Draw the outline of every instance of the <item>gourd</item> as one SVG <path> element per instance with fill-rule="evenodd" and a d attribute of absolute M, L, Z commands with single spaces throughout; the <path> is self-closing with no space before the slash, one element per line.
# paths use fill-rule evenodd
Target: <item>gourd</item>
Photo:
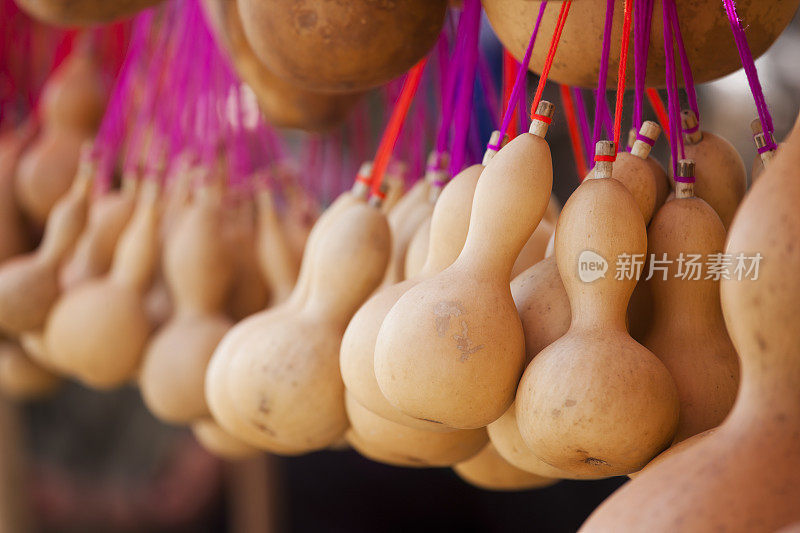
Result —
<path fill-rule="evenodd" d="M 647 282 L 651 287 L 655 304 L 652 324 L 642 343 L 663 362 L 675 380 L 681 405 L 680 418 L 674 442 L 679 442 L 720 424 L 733 406 L 738 388 L 738 357 L 725 328 L 719 297 L 719 280 L 706 279 L 706 272 L 698 273 L 699 279 L 682 279 L 678 274 L 676 261 L 681 254 L 698 254 L 703 258 L 723 252 L 725 239 L 725 230 L 716 212 L 703 200 L 692 196 L 692 183 L 681 182 L 677 197 L 659 210 L 648 231 L 648 255 L 662 261 L 664 255 L 671 264 L 665 274 L 657 273 Z M 692 161 L 681 161 L 679 165 L 679 180 L 694 179 Z"/>
<path fill-rule="evenodd" d="M 61 382 L 59 378 L 30 360 L 20 346 L 10 341 L 1 341 L 0 346 L 0 393 L 8 398 L 19 401 L 23 401 L 39 399 L 47 396 L 56 390 Z"/>
<path fill-rule="evenodd" d="M 260 267 L 256 247 L 257 243 L 255 221 L 255 207 L 253 198 L 249 197 L 241 199 L 225 225 L 225 240 L 229 249 L 233 256 L 233 283 L 225 304 L 226 314 L 236 322 L 263 309 L 271 298 L 270 289 Z"/>
<path fill-rule="evenodd" d="M 389 312 L 403 294 L 423 280 L 431 278 L 452 264 L 462 250 L 467 234 L 476 186 L 484 165 L 472 165 L 458 174 L 442 191 L 432 215 L 427 258 L 417 277 L 391 285 L 386 285 L 372 295 L 359 309 L 350 321 L 344 334 L 340 351 L 340 365 L 342 378 L 349 393 L 362 405 L 384 419 L 416 429 L 432 431 L 453 431 L 433 421 L 419 420 L 402 413 L 387 401 L 377 383 L 374 366 L 376 343 L 380 327 Z"/>
<path fill-rule="evenodd" d="M 124 229 L 132 214 L 135 203 L 137 183 L 132 176 L 128 176 L 123 181 L 122 190 L 108 193 L 94 200 L 90 208 L 86 228 L 77 243 L 73 252 L 61 269 L 59 275 L 59 283 L 63 291 L 67 291 L 85 281 L 105 274 L 111 266 L 115 247 Z"/>
<path fill-rule="evenodd" d="M 646 160 L 647 164 L 651 167 L 651 172 L 656 178 L 656 210 L 665 203 L 671 191 L 670 179 L 661 163 L 651 155 L 647 155 Z M 628 145 L 629 151 L 632 151 L 637 139 L 637 130 L 633 128 L 629 130 L 628 141 Z"/>
<path fill-rule="evenodd" d="M 515 278 L 520 274 L 543 259 L 549 240 L 555 229 L 554 224 L 543 218 L 531 236 L 523 247 L 512 268 L 511 279 Z"/>
<path fill-rule="evenodd" d="M 327 131 L 342 123 L 360 98 L 362 93 L 344 94 L 328 94 L 320 93 L 313 88 L 306 90 L 289 83 L 271 72 L 256 56 L 252 47 L 245 37 L 236 0 L 203 0 L 204 11 L 219 43 L 226 49 L 238 74 L 255 93 L 260 108 L 267 121 L 274 126 L 284 128 L 294 128 L 311 131 Z"/>
<path fill-rule="evenodd" d="M 427 258 L 431 226 L 432 216 L 422 222 L 409 243 L 404 264 L 404 274 L 407 279 L 417 278 Z"/>
<path fill-rule="evenodd" d="M 610 163 L 601 161 L 595 166 L 595 179 L 585 180 L 572 195 L 562 211 L 556 231 L 556 260 L 570 303 L 572 318 L 569 332 L 534 357 L 521 379 L 516 399 L 517 421 L 524 441 L 535 455 L 552 466 L 578 475 L 609 476 L 626 474 L 640 469 L 671 442 L 678 422 L 679 405 L 675 384 L 663 364 L 650 352 L 631 338 L 626 330 L 625 317 L 628 301 L 636 283 L 635 279 L 618 279 L 610 272 L 598 272 L 599 276 L 579 278 L 579 269 L 591 273 L 585 266 L 588 260 L 601 265 L 599 257 L 612 265 L 621 254 L 645 255 L 647 243 L 644 221 L 633 197 L 619 181 L 609 178 L 612 170 Z M 598 145 L 598 155 L 614 154 L 613 144 L 603 140 Z"/>
<path fill-rule="evenodd" d="M 56 367 L 94 388 L 107 389 L 117 387 L 132 378 L 138 366 L 150 332 L 150 326 L 144 306 L 144 294 L 150 283 L 159 256 L 159 185 L 154 176 L 145 177 L 133 215 L 117 245 L 111 269 L 106 276 L 88 281 L 62 296 L 50 313 L 45 329 L 45 343 L 46 351 Z"/>
<path fill-rule="evenodd" d="M 725 12 L 717 3 L 676 0 L 676 6 L 688 57 L 696 84 L 711 81 L 731 73 L 742 67 Z M 549 77 L 561 84 L 591 88 L 596 87 L 601 54 L 606 5 L 604 0 L 574 1 L 558 47 L 558 60 L 552 67 Z M 737 0 L 736 6 L 741 19 L 747 26 L 748 43 L 755 58 L 766 51 L 789 24 L 800 3 L 796 0 Z M 523 56 L 535 23 L 541 2 L 524 0 L 484 0 L 483 5 L 490 22 L 502 44 L 520 61 Z M 650 48 L 647 62 L 646 85 L 650 87 L 666 87 L 665 55 L 663 47 L 663 20 L 661 4 L 657 4 L 654 10 Z M 608 84 L 616 84 L 619 66 L 624 10 L 624 0 L 616 0 L 609 58 Z M 548 39 L 539 39 L 534 48 L 529 69 L 540 74 L 550 45 Z M 546 8 L 540 28 L 540 35 L 552 35 L 558 18 L 560 2 Z M 634 60 L 630 52 L 627 68 L 627 83 L 632 86 L 634 75 Z"/>
<path fill-rule="evenodd" d="M 356 180 L 352 189 L 340 195 L 323 214 L 314 226 L 308 239 L 297 283 L 290 299 L 278 306 L 254 315 L 236 325 L 220 343 L 209 364 L 206 375 L 206 399 L 215 421 L 229 434 L 253 446 L 274 450 L 280 446 L 274 439 L 266 437 L 242 418 L 232 403 L 228 389 L 227 370 L 231 360 L 238 352 L 241 346 L 247 346 L 251 334 L 257 335 L 263 323 L 268 323 L 278 316 L 295 311 L 304 303 L 308 292 L 312 261 L 318 244 L 332 221 L 348 208 L 365 199 L 368 189 L 363 182 Z M 280 453 L 287 455 L 301 452 L 282 445 Z"/>
<path fill-rule="evenodd" d="M 544 215 L 552 185 L 552 166 L 549 147 L 544 138 L 548 123 L 536 118 L 531 125 L 531 133 L 524 133 L 510 142 L 490 160 L 477 185 L 468 234 L 462 251 L 454 263 L 436 276 L 420 283 L 404 294 L 389 312 L 380 329 L 375 350 L 375 373 L 381 390 L 390 403 L 407 415 L 458 429 L 481 428 L 501 416 L 511 403 L 524 361 L 523 332 L 509 288 L 511 269 L 522 248 Z M 536 114 L 545 117 L 552 116 L 553 105 L 542 101 Z"/>
<path fill-rule="evenodd" d="M 22 253 L 29 249 L 29 239 L 23 222 L 22 215 L 15 201 L 14 194 L 14 178 L 17 166 L 22 152 L 29 142 L 33 131 L 32 127 L 28 126 L 16 131 L 9 132 L 0 137 L 0 264 L 11 257 Z"/>
<path fill-rule="evenodd" d="M 66 26 L 90 26 L 100 23 L 105 23 L 127 17 L 145 8 L 158 4 L 162 0 L 117 0 L 110 2 L 99 0 L 71 0 L 67 2 L 60 0 L 14 0 L 18 5 L 30 15 L 47 23 Z"/>
<path fill-rule="evenodd" d="M 58 278 L 58 268 L 78 239 L 85 225 L 94 170 L 92 162 L 86 157 L 69 191 L 55 206 L 48 218 L 43 240 L 34 252 L 13 258 L 0 266 L 0 330 L 8 334 L 17 335 L 25 331 L 42 328 L 49 311 L 59 295 Z"/>
<path fill-rule="evenodd" d="M 347 415 L 351 425 L 350 431 L 358 436 L 359 450 L 367 448 L 380 455 L 387 455 L 401 459 L 407 466 L 419 466 L 440 467 L 451 466 L 475 455 L 487 444 L 488 438 L 484 428 L 449 432 L 431 432 L 402 425 L 379 416 L 357 402 L 350 393 L 346 393 L 346 403 Z M 397 461 L 390 461 L 390 464 L 397 464 Z"/>
<path fill-rule="evenodd" d="M 78 169 L 81 147 L 92 138 L 102 116 L 105 105 L 106 91 L 96 60 L 88 50 L 78 49 L 68 57 L 55 72 L 42 91 L 42 124 L 40 134 L 25 152 L 18 166 L 15 184 L 15 192 L 18 204 L 28 218 L 38 225 L 43 224 L 56 201 L 69 189 L 70 184 Z"/>
<path fill-rule="evenodd" d="M 259 450 L 231 436 L 221 428 L 213 420 L 205 418 L 198 421 L 192 424 L 192 432 L 196 439 L 207 451 L 216 456 L 226 460 L 236 461 L 254 457 L 260 454 Z"/>
<path fill-rule="evenodd" d="M 583 526 L 583 531 L 690 531 L 771 532 L 800 520 L 800 487 L 796 482 L 796 473 L 800 467 L 800 456 L 797 452 L 797 435 L 800 430 L 800 405 L 797 401 L 797 391 L 800 386 L 800 345 L 796 317 L 800 309 L 800 279 L 790 274 L 800 269 L 800 249 L 796 244 L 800 221 L 796 200 L 800 192 L 800 124 L 798 120 L 786 143 L 743 201 L 729 231 L 725 252 L 735 257 L 740 253 L 750 257 L 761 254 L 758 276 L 722 279 L 720 289 L 724 319 L 741 362 L 741 387 L 732 411 L 721 426 L 646 469 L 603 503 Z"/>
<path fill-rule="evenodd" d="M 310 451 L 328 446 L 344 433 L 347 423 L 344 405 L 344 389 L 338 369 L 338 352 L 346 324 L 360 305 L 378 285 L 388 263 L 390 236 L 385 217 L 376 206 L 361 203 L 350 207 L 330 223 L 315 249 L 305 302 L 297 309 L 263 322 L 249 344 L 231 359 L 227 379 L 232 403 L 242 417 L 253 427 L 286 447 Z"/>
<path fill-rule="evenodd" d="M 497 491 L 515 491 L 542 488 L 555 484 L 558 480 L 535 475 L 516 468 L 503 459 L 491 443 L 488 443 L 477 455 L 453 467 L 457 475 L 470 484 L 483 489 Z"/>
<path fill-rule="evenodd" d="M 719 215 L 726 229 L 729 227 L 738 206 L 744 196 L 747 185 L 746 169 L 741 157 L 733 145 L 720 136 L 697 129 L 697 118 L 691 110 L 683 110 L 681 116 L 683 129 L 694 132 L 684 134 L 685 158 L 695 161 L 697 182 L 695 186 L 694 194 L 708 203 Z"/>
<path fill-rule="evenodd" d="M 140 388 L 145 405 L 157 417 L 166 422 L 184 424 L 209 415 L 204 392 L 206 367 L 218 343 L 233 324 L 222 312 L 232 283 L 233 263 L 222 229 L 222 208 L 220 195 L 209 186 L 203 186 L 196 191 L 192 204 L 185 211 L 165 244 L 162 268 L 175 305 L 175 312 L 168 322 L 153 336 L 146 348 L 139 377 Z"/>
<path fill-rule="evenodd" d="M 283 227 L 276 211 L 271 192 L 268 188 L 263 187 L 258 190 L 256 199 L 258 208 L 258 227 L 257 248 L 258 260 L 262 274 L 266 280 L 272 294 L 272 302 L 278 304 L 283 302 L 288 298 L 295 286 L 298 277 L 299 263 L 289 243 Z"/>
<path fill-rule="evenodd" d="M 268 69 L 292 85 L 308 90 L 327 92 L 351 92 L 364 90 L 381 85 L 409 69 L 430 50 L 441 32 L 447 7 L 447 0 L 407 0 L 403 2 L 378 3 L 367 0 L 355 0 L 344 3 L 331 0 L 311 0 L 300 5 L 288 0 L 237 0 L 244 32 L 255 54 Z"/>

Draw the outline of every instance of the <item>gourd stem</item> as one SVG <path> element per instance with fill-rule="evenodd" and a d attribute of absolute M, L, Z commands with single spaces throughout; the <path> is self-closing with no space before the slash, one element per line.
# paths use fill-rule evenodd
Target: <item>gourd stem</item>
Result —
<path fill-rule="evenodd" d="M 678 167 L 678 173 L 675 179 L 675 193 L 677 199 L 692 198 L 694 195 L 695 171 L 695 162 L 689 159 L 679 160 Z"/>
<path fill-rule="evenodd" d="M 638 134 L 636 134 L 635 139 L 632 145 L 631 154 L 645 160 L 649 155 L 652 148 L 659 136 L 661 131 L 660 126 L 654 122 L 650 121 L 645 121 L 642 125 Z"/>
<path fill-rule="evenodd" d="M 506 145 L 509 139 L 508 135 L 503 135 L 500 131 L 496 130 L 491 133 L 490 139 L 483 157 L 482 164 L 484 166 L 488 165 L 489 162 L 499 150 L 501 148 Z"/>

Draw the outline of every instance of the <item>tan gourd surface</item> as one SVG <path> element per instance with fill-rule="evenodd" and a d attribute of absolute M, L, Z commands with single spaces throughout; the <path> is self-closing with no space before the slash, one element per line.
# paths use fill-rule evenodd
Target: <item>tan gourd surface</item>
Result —
<path fill-rule="evenodd" d="M 391 173 L 387 171 L 384 177 L 384 182 L 387 186 L 388 189 L 382 205 L 382 209 L 385 214 L 390 213 L 404 195 L 406 191 L 404 178 L 402 173 Z"/>
<path fill-rule="evenodd" d="M 510 142 L 493 157 L 482 174 L 477 186 L 466 244 L 457 260 L 443 272 L 409 290 L 389 312 L 379 332 L 375 353 L 375 371 L 381 391 L 394 406 L 412 417 L 435 421 L 453 428 L 466 429 L 482 427 L 501 416 L 511 403 L 524 361 L 523 332 L 509 288 L 510 273 L 516 258 L 545 213 L 552 185 L 552 167 L 549 146 L 542 137 L 525 132 Z"/>
<path fill-rule="evenodd" d="M 48 319 L 45 331 L 45 342 L 47 353 L 57 367 L 66 371 L 89 386 L 102 389 L 117 387 L 132 378 L 139 364 L 151 329 L 143 302 L 144 294 L 151 281 L 159 257 L 159 214 L 158 203 L 160 187 L 154 180 L 149 179 L 143 183 L 134 213 L 117 246 L 110 272 L 105 276 L 85 283 L 64 295 L 55 305 Z"/>
<path fill-rule="evenodd" d="M 406 255 L 411 242 L 416 232 L 425 220 L 429 218 L 433 212 L 434 204 L 428 200 L 432 187 L 430 181 L 425 178 L 417 182 L 398 202 L 387 217 L 392 233 L 392 252 L 388 269 L 383 284 L 390 285 L 395 284 L 407 278 L 404 271 Z"/>
<path fill-rule="evenodd" d="M 678 0 L 676 4 L 682 33 L 693 74 L 696 83 L 707 82 L 731 73 L 742 67 L 724 9 L 719 8 L 718 3 L 689 0 Z M 596 87 L 601 56 L 606 4 L 603 0 L 574 1 L 562 33 L 556 61 L 550 72 L 550 78 L 562 84 L 592 88 Z M 736 4 L 739 15 L 747 29 L 748 43 L 755 58 L 763 54 L 788 25 L 800 3 L 796 0 L 738 0 Z M 525 0 L 484 0 L 483 5 L 492 27 L 505 47 L 511 51 L 518 61 L 522 60 L 542 2 Z M 646 85 L 665 87 L 665 63 L 662 6 L 658 3 L 654 9 L 650 47 L 648 55 Z M 608 82 L 612 87 L 616 82 L 619 64 L 625 0 L 616 0 L 609 58 Z M 561 1 L 547 6 L 539 35 L 552 36 L 558 18 Z M 533 50 L 530 67 L 533 72 L 541 72 L 549 47 L 550 39 L 538 39 Z M 634 66 L 633 53 L 628 53 L 627 84 L 632 87 L 634 82 Z M 628 48 L 633 48 L 633 34 Z"/>
<path fill-rule="evenodd" d="M 120 191 L 108 193 L 94 200 L 89 210 L 88 222 L 70 257 L 61 268 L 59 278 L 61 289 L 67 291 L 85 281 L 105 274 L 111 266 L 116 245 L 133 212 L 136 197 L 135 182 L 127 182 Z"/>
<path fill-rule="evenodd" d="M 663 364 L 650 352 L 629 337 L 625 324 L 626 306 L 637 281 L 615 279 L 614 266 L 620 254 L 645 254 L 647 249 L 645 223 L 632 196 L 620 182 L 613 178 L 586 179 L 572 195 L 562 211 L 556 231 L 556 261 L 570 302 L 572 321 L 568 333 L 536 355 L 523 375 L 516 398 L 517 420 L 523 438 L 534 454 L 554 467 L 579 475 L 620 475 L 638 470 L 671 442 L 678 420 L 678 399 L 674 382 Z M 609 272 L 589 284 L 580 280 L 578 272 L 579 257 L 588 249 L 609 261 Z"/>
<path fill-rule="evenodd" d="M 90 133 L 95 131 L 99 126 L 105 111 L 105 104 L 108 97 L 108 89 L 104 80 L 96 53 L 89 49 L 86 42 L 78 42 L 76 47 L 53 74 L 45 85 L 40 99 L 41 119 L 44 124 Z"/>
<path fill-rule="evenodd" d="M 361 191 L 361 196 L 349 191 L 342 194 L 321 216 L 312 230 L 308 240 L 297 283 L 290 299 L 281 305 L 250 317 L 237 324 L 223 339 L 218 346 L 209 364 L 206 375 L 206 400 L 214 418 L 228 433 L 256 447 L 269 449 L 277 452 L 276 448 L 281 447 L 279 453 L 286 455 L 303 451 L 283 446 L 252 427 L 241 417 L 231 401 L 228 391 L 227 370 L 231 360 L 243 348 L 248 346 L 253 336 L 257 338 L 263 324 L 272 321 L 276 316 L 295 311 L 301 307 L 307 297 L 312 259 L 315 250 L 327 226 L 346 209 L 363 199 L 364 187 L 357 186 Z"/>
<path fill-rule="evenodd" d="M 404 265 L 404 274 L 407 279 L 412 279 L 418 276 L 427 258 L 432 216 L 422 222 L 409 243 Z"/>
<path fill-rule="evenodd" d="M 38 365 L 28 357 L 19 345 L 9 341 L 0 341 L 0 394 L 7 398 L 19 401 L 24 401 L 40 399 L 49 395 L 57 389 L 61 381 L 56 375 Z"/>
<path fill-rule="evenodd" d="M 256 55 L 267 68 L 294 86 L 316 91 L 351 92 L 368 89 L 382 84 L 406 71 L 427 53 L 434 44 L 442 28 L 447 6 L 446 0 L 407 0 L 403 2 L 374 2 L 366 0 L 355 0 L 345 3 L 328 0 L 313 0 L 300 4 L 286 0 L 237 0 L 245 35 Z"/>
<path fill-rule="evenodd" d="M 15 0 L 19 6 L 31 15 L 41 20 L 52 24 L 69 26 L 80 25 L 90 26 L 95 24 L 108 22 L 129 16 L 145 8 L 158 4 L 162 0 L 115 0 L 111 2 L 100 0 L 71 0 L 67 2 L 60 0 Z"/>
<path fill-rule="evenodd" d="M 586 522 L 583 531 L 692 531 L 771 532 L 800 520 L 800 485 L 796 483 L 800 462 L 796 438 L 800 430 L 800 404 L 797 400 L 797 391 L 800 386 L 800 342 L 796 319 L 800 311 L 800 280 L 792 274 L 800 268 L 800 248 L 796 244 L 800 221 L 796 200 L 800 192 L 800 120 L 785 145 L 748 194 L 729 231 L 726 253 L 762 254 L 758 279 L 722 280 L 720 290 L 725 322 L 741 361 L 741 386 L 732 412 L 716 430 L 648 468 L 610 497 Z"/>
<path fill-rule="evenodd" d="M 380 328 L 386 316 L 401 296 L 422 280 L 430 278 L 451 264 L 458 256 L 464 244 L 469 226 L 472 203 L 479 177 L 484 167 L 480 165 L 473 165 L 461 172 L 444 188 L 433 212 L 429 239 L 431 251 L 418 277 L 384 287 L 371 296 L 360 308 L 349 323 L 342 340 L 340 363 L 342 378 L 348 390 L 360 404 L 386 419 L 415 428 L 436 431 L 451 431 L 451 429 L 430 421 L 416 419 L 403 413 L 389 403 L 379 388 L 374 372 L 375 347 Z"/>
<path fill-rule="evenodd" d="M 558 199 L 551 193 L 550 199 L 548 203 L 547 209 L 543 218 L 549 222 L 554 225 L 556 224 L 561 210 L 561 206 Z"/>
<path fill-rule="evenodd" d="M 554 224 L 545 219 L 543 219 L 526 243 L 516 260 L 512 269 L 511 278 L 513 279 L 532 266 L 544 259 L 547 246 L 550 239 L 555 229 Z"/>
<path fill-rule="evenodd" d="M 503 491 L 516 491 L 547 487 L 557 483 L 555 479 L 540 476 L 526 472 L 515 467 L 504 460 L 490 442 L 478 454 L 468 460 L 453 467 L 454 471 L 465 481 L 477 487 L 488 490 Z"/>
<path fill-rule="evenodd" d="M 349 94 L 323 94 L 313 90 L 305 90 L 287 82 L 267 69 L 254 52 L 252 47 L 245 37 L 236 0 L 203 0 L 204 10 L 220 44 L 225 47 L 230 54 L 234 66 L 241 77 L 255 93 L 261 110 L 268 122 L 276 127 L 295 128 L 312 131 L 326 131 L 338 125 L 347 118 L 355 104 L 359 101 L 361 93 Z"/>
<path fill-rule="evenodd" d="M 314 254 L 305 302 L 299 309 L 262 323 L 255 342 L 243 349 L 231 359 L 227 379 L 231 401 L 241 416 L 254 428 L 288 447 L 310 450 L 326 447 L 343 434 L 347 426 L 344 404 L 344 388 L 339 371 L 338 358 L 342 335 L 350 318 L 378 285 L 388 263 L 390 240 L 389 229 L 384 214 L 377 208 L 360 203 L 349 208 L 331 222 L 321 237 Z"/>
<path fill-rule="evenodd" d="M 729 228 L 735 213 L 746 191 L 747 183 L 747 172 L 743 160 L 733 145 L 721 136 L 706 131 L 698 132 L 702 139 L 694 143 L 689 135 L 684 135 L 685 159 L 695 160 L 696 172 L 695 196 L 703 199 L 718 213 L 726 229 Z M 683 118 L 685 121 L 687 112 L 683 111 Z"/>
<path fill-rule="evenodd" d="M 172 423 L 187 423 L 210 414 L 206 403 L 204 391 L 206 367 L 218 343 L 233 324 L 222 312 L 232 282 L 233 262 L 223 234 L 221 197 L 205 186 L 196 191 L 192 204 L 184 213 L 165 245 L 163 260 L 163 271 L 176 308 L 175 314 L 151 339 L 146 349 L 139 377 L 139 384 L 145 404 L 152 413 L 160 419 Z"/>
<path fill-rule="evenodd" d="M 202 419 L 192 424 L 192 432 L 196 439 L 207 451 L 216 456 L 226 460 L 236 461 L 257 456 L 261 453 L 259 450 L 237 439 L 226 432 L 215 422 L 210 419 Z"/>
<path fill-rule="evenodd" d="M 350 421 L 351 431 L 358 435 L 361 449 L 372 449 L 378 454 L 387 454 L 391 456 L 402 457 L 410 463 L 416 463 L 422 466 L 442 467 L 454 465 L 475 455 L 488 443 L 488 437 L 484 428 L 452 432 L 433 432 L 409 427 L 383 418 L 358 403 L 348 392 L 346 398 L 347 415 Z"/>
<path fill-rule="evenodd" d="M 255 221 L 255 209 L 254 200 L 248 197 L 240 201 L 226 221 L 225 228 L 225 239 L 229 250 L 233 257 L 234 267 L 233 283 L 225 305 L 226 313 L 236 322 L 263 309 L 271 298 L 270 289 L 260 267 L 257 250 L 257 243 Z"/>
<path fill-rule="evenodd" d="M 44 224 L 50 211 L 58 200 L 69 188 L 78 170 L 81 147 L 89 138 L 88 134 L 82 134 L 45 125 L 34 143 L 24 152 L 17 169 L 15 184 L 15 192 L 17 203 L 29 219 L 39 225 Z"/>
<path fill-rule="evenodd" d="M 85 225 L 93 174 L 92 166 L 87 164 L 79 173 L 69 191 L 56 205 L 48 219 L 43 239 L 36 251 L 22 256 L 18 256 L 4 263 L 0 268 L 0 330 L 15 335 L 28 330 L 38 329 L 44 324 L 47 314 L 59 295 L 58 278 L 58 268 L 78 239 Z"/>
<path fill-rule="evenodd" d="M 719 217 L 706 202 L 698 198 L 679 198 L 668 203 L 659 210 L 648 231 L 648 254 L 660 260 L 665 253 L 671 262 L 666 281 L 658 271 L 648 283 L 651 287 L 655 304 L 652 324 L 642 343 L 662 360 L 676 382 L 681 406 L 680 419 L 674 441 L 678 442 L 720 424 L 733 406 L 738 387 L 739 366 L 737 355 L 726 330 L 719 301 L 719 282 L 712 279 L 686 280 L 676 277 L 678 265 L 674 261 L 682 254 L 699 254 L 704 258 L 724 250 L 725 230 Z"/>
<path fill-rule="evenodd" d="M 3 135 L 0 139 L 0 264 L 10 257 L 20 254 L 27 250 L 30 245 L 29 240 L 19 207 L 18 207 L 14 197 L 15 175 L 22 151 L 28 145 L 29 135 L 20 131 L 14 131 Z"/>
<path fill-rule="evenodd" d="M 298 260 L 294 254 L 275 207 L 271 191 L 265 188 L 258 192 L 257 196 L 258 214 L 258 229 L 257 248 L 259 264 L 263 275 L 267 282 L 272 294 L 272 304 L 279 304 L 285 301 L 292 292 L 297 281 L 299 266 Z"/>

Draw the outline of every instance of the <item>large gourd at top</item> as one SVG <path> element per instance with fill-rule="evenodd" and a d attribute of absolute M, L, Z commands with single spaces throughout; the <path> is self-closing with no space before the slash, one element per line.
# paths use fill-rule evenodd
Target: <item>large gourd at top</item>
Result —
<path fill-rule="evenodd" d="M 35 18 L 54 25 L 71 26 L 79 25 L 86 26 L 103 23 L 130 16 L 143 9 L 159 3 L 163 0 L 78 0 L 15 0 L 19 7 Z"/>
<path fill-rule="evenodd" d="M 800 248 L 797 243 L 800 232 L 800 211 L 796 208 L 800 193 L 800 124 L 799 120 L 790 137 L 744 200 L 729 231 L 726 253 L 751 258 L 761 255 L 757 274 L 722 280 L 720 289 L 723 313 L 728 330 L 741 361 L 741 387 L 731 414 L 716 430 L 686 441 L 681 448 L 648 468 L 613 495 L 596 510 L 583 527 L 585 532 L 624 531 L 672 532 L 677 531 L 716 531 L 758 533 L 772 532 L 800 520 L 800 486 L 797 482 L 800 460 L 797 438 L 800 433 L 800 331 L 797 326 L 797 317 L 800 312 L 800 278 L 795 274 L 800 268 Z"/>
<path fill-rule="evenodd" d="M 403 295 L 387 315 L 379 331 L 375 352 L 375 372 L 379 386 L 389 402 L 409 416 L 436 422 L 451 428 L 470 429 L 484 426 L 500 417 L 512 402 L 524 361 L 524 342 L 522 328 L 509 288 L 510 274 L 519 253 L 544 215 L 552 186 L 552 165 L 549 146 L 543 138 L 548 126 L 543 120 L 535 119 L 530 132 L 518 136 L 495 155 L 484 170 L 477 185 L 467 239 L 459 258 L 440 274 L 419 284 Z M 553 105 L 542 101 L 536 114 L 545 118 L 552 115 Z"/>
<path fill-rule="evenodd" d="M 677 11 L 688 56 L 696 83 L 711 81 L 731 73 L 742 67 L 724 9 L 719 1 L 676 0 Z M 573 0 L 549 78 L 562 84 L 586 87 L 596 86 L 601 55 L 606 5 L 606 0 Z M 747 29 L 748 42 L 755 58 L 764 53 L 788 25 L 800 4 L 800 0 L 737 0 L 737 10 Z M 522 58 L 536 21 L 541 2 L 526 0 L 483 0 L 483 5 L 492 26 L 502 43 L 518 60 Z M 665 87 L 665 56 L 663 48 L 663 23 L 661 1 L 655 3 L 647 68 L 647 86 Z M 533 50 L 530 69 L 535 72 L 541 72 L 548 52 L 549 40 L 540 37 L 553 34 L 561 3 L 551 1 L 546 9 L 540 28 L 540 36 Z M 625 0 L 615 0 L 614 21 L 611 39 L 608 82 L 615 85 L 618 72 Z M 628 58 L 627 75 L 628 83 L 633 84 L 634 60 L 632 51 Z"/>
<path fill-rule="evenodd" d="M 237 0 L 245 34 L 256 55 L 270 71 L 295 86 L 309 90 L 328 92 L 355 92 L 378 86 L 405 72 L 429 51 L 441 32 L 447 6 L 446 0 L 395 0 L 379 2 L 372 0 L 351 0 L 347 2 L 336 0 Z"/>

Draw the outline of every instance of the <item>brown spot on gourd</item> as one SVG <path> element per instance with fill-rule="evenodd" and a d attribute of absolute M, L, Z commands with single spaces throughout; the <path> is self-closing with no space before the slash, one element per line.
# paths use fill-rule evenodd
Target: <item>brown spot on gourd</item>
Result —
<path fill-rule="evenodd" d="M 584 461 L 584 463 L 589 464 L 587 465 L 598 466 L 606 465 L 609 464 L 605 461 L 597 458 L 591 457 L 587 457 Z"/>
<path fill-rule="evenodd" d="M 551 416 L 554 418 L 558 418 L 561 414 L 561 410 L 559 409 L 553 409 L 551 412 Z"/>
<path fill-rule="evenodd" d="M 577 402 L 575 400 L 569 399 L 565 401 L 564 406 L 566 407 L 570 407 L 575 406 Z"/>

